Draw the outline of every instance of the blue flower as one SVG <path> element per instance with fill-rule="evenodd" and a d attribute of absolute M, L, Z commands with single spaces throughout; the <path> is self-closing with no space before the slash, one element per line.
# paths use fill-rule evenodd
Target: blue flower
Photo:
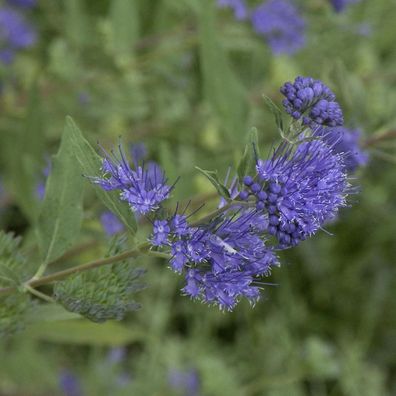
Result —
<path fill-rule="evenodd" d="M 50 159 L 47 156 L 46 161 L 47 163 L 45 167 L 42 171 L 42 178 L 37 182 L 36 187 L 36 194 L 39 200 L 43 200 L 45 196 L 46 186 L 46 181 L 51 172 L 52 168 L 52 164 Z"/>
<path fill-rule="evenodd" d="M 154 221 L 153 230 L 153 237 L 151 241 L 154 246 L 161 246 L 165 245 L 168 241 L 168 237 L 170 232 L 170 228 L 168 224 L 168 221 L 164 220 L 156 220 Z"/>
<path fill-rule="evenodd" d="M 337 127 L 333 128 L 325 128 L 319 129 L 315 135 L 322 136 L 323 140 L 331 144 L 335 153 L 344 153 L 344 166 L 349 173 L 353 173 L 358 168 L 367 164 L 368 160 L 368 153 L 362 150 L 360 145 L 362 133 L 360 129 L 350 129 L 343 127 Z"/>
<path fill-rule="evenodd" d="M 200 379 L 198 373 L 195 369 L 191 369 L 183 371 L 175 369 L 171 369 L 173 370 L 169 370 L 168 380 L 170 387 L 177 391 L 177 394 L 188 396 L 198 396 L 200 393 L 201 384 L 200 383 Z M 184 393 L 178 393 L 182 391 Z"/>
<path fill-rule="evenodd" d="M 295 79 L 294 83 L 288 82 L 281 87 L 280 92 L 286 97 L 283 101 L 283 105 L 286 111 L 295 119 L 302 119 L 303 123 L 315 128 L 319 125 L 334 127 L 343 125 L 343 114 L 339 104 L 335 101 L 336 97 L 329 87 L 319 80 L 315 80 L 310 77 L 304 77 L 300 76 Z"/>
<path fill-rule="evenodd" d="M 7 0 L 7 3 L 12 6 L 24 8 L 32 8 L 36 6 L 37 2 L 37 0 Z"/>
<path fill-rule="evenodd" d="M 233 9 L 235 17 L 238 20 L 243 20 L 247 18 L 248 16 L 248 10 L 244 0 L 217 0 L 217 3 L 219 7 L 229 7 Z"/>
<path fill-rule="evenodd" d="M 37 39 L 36 32 L 30 24 L 25 19 L 22 14 L 19 13 L 15 10 L 8 8 L 0 8 L 0 59 L 3 63 L 8 64 L 12 62 L 16 51 L 22 49 L 27 48 L 33 45 Z"/>
<path fill-rule="evenodd" d="M 116 158 L 110 158 L 106 153 L 102 163 L 103 177 L 91 177 L 91 180 L 102 187 L 105 191 L 120 190 L 120 198 L 128 202 L 132 210 L 140 214 L 146 214 L 159 209 L 162 202 L 169 197 L 172 187 L 167 185 L 165 175 L 163 171 L 158 164 L 152 162 L 145 167 L 136 163 L 133 169 L 125 158 L 125 155 L 120 145 L 119 150 L 120 159 Z"/>
<path fill-rule="evenodd" d="M 62 371 L 59 376 L 58 383 L 59 381 L 59 387 L 62 392 L 65 396 L 82 396 L 83 394 L 80 381 L 78 377 L 75 374 L 68 370 L 62 370 Z"/>
<path fill-rule="evenodd" d="M 358 2 L 360 0 L 330 0 L 331 3 L 333 7 L 336 12 L 341 12 L 350 4 Z"/>
<path fill-rule="evenodd" d="M 246 190 L 256 201 L 257 209 L 266 214 L 268 233 L 274 236 L 278 241 L 278 248 L 286 248 L 297 244 L 320 229 L 323 224 L 335 216 L 339 208 L 346 205 L 346 196 L 349 191 L 349 186 L 344 166 L 344 155 L 334 153 L 333 147 L 320 140 L 302 141 L 295 147 L 287 143 L 282 143 L 274 152 L 271 158 L 266 161 L 259 159 L 256 166 L 257 174 L 253 176 L 256 182 L 251 184 L 249 179 L 245 180 Z"/>
<path fill-rule="evenodd" d="M 305 23 L 295 6 L 287 0 L 269 0 L 256 8 L 253 12 L 251 17 L 254 30 L 259 34 L 265 37 L 272 50 L 276 54 L 282 54 L 280 53 L 293 54 L 305 46 Z"/>
<path fill-rule="evenodd" d="M 110 211 L 106 211 L 102 213 L 101 218 L 100 216 L 102 226 L 108 236 L 112 236 L 118 233 L 119 233 L 123 232 L 125 228 L 123 224 L 118 218 L 118 217 L 111 212 Z"/>

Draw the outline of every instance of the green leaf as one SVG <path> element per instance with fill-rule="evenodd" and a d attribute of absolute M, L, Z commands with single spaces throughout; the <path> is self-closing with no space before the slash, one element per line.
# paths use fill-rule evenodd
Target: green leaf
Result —
<path fill-rule="evenodd" d="M 127 312 L 133 311 L 139 309 L 140 305 L 133 300 L 133 295 L 145 286 L 139 282 L 144 270 L 135 268 L 125 260 L 124 262 L 111 265 L 75 275 L 70 277 L 64 281 L 56 283 L 54 290 L 54 295 L 58 302 L 64 306 L 64 308 L 72 312 L 79 313 L 92 321 L 100 323 L 110 319 L 119 320 L 123 319 Z"/>
<path fill-rule="evenodd" d="M 66 117 L 66 132 L 70 139 L 73 149 L 73 153 L 80 167 L 82 174 L 93 177 L 98 177 L 102 176 L 100 171 L 102 164 L 102 160 L 101 158 L 85 138 L 80 130 L 74 122 L 71 117 Z M 95 192 L 107 208 L 120 218 L 133 235 L 137 230 L 137 224 L 133 213 L 127 203 L 121 201 L 118 192 L 114 191 L 104 191 L 100 186 L 94 185 Z"/>
<path fill-rule="evenodd" d="M 124 56 L 132 53 L 139 33 L 139 16 L 137 7 L 139 2 L 127 0 L 112 0 L 110 8 L 110 18 L 113 37 L 113 46 L 116 53 Z"/>
<path fill-rule="evenodd" d="M 256 160 L 259 156 L 258 135 L 256 128 L 252 128 L 249 134 L 248 138 L 248 142 L 245 147 L 244 153 L 238 166 L 237 171 L 240 183 L 242 183 L 243 177 L 247 175 L 253 176 L 256 172 L 255 165 L 256 167 Z"/>
<path fill-rule="evenodd" d="M 219 33 L 216 28 L 215 19 L 216 12 L 213 0 L 202 0 L 200 5 L 199 12 L 199 39 L 200 61 L 202 69 L 205 95 L 211 106 L 215 111 L 222 125 L 234 143 L 238 143 L 246 127 L 247 111 L 246 91 L 238 77 L 232 69 L 230 63 L 224 50 L 218 40 Z"/>
<path fill-rule="evenodd" d="M 264 95 L 263 94 L 263 98 L 268 108 L 273 115 L 278 129 L 281 133 L 284 133 L 284 128 L 283 123 L 282 112 L 279 108 L 268 96 Z"/>
<path fill-rule="evenodd" d="M 117 322 L 109 322 L 102 324 L 97 324 L 83 320 L 66 320 L 68 321 L 48 322 L 43 322 L 30 326 L 28 336 L 38 340 L 49 342 L 70 344 L 85 345 L 110 346 L 121 346 L 144 338 L 144 334 L 139 333 Z"/>
<path fill-rule="evenodd" d="M 28 294 L 16 292 L 9 296 L 0 298 L 0 338 L 11 335 L 21 330 L 26 326 L 25 315 L 31 306 L 32 303 Z"/>
<path fill-rule="evenodd" d="M 217 173 L 216 171 L 212 171 L 204 170 L 196 166 L 195 168 L 205 176 L 213 185 L 221 196 L 227 199 L 230 199 L 230 194 L 227 188 L 218 180 Z"/>
<path fill-rule="evenodd" d="M 65 130 L 58 153 L 53 159 L 53 163 L 52 170 L 47 180 L 45 197 L 39 218 L 37 232 L 42 255 L 45 264 L 59 257 L 70 248 L 78 236 L 81 225 L 83 213 L 82 204 L 84 179 L 81 175 L 80 169 L 74 157 L 72 144 L 70 138 Z"/>
<path fill-rule="evenodd" d="M 20 286 L 28 277 L 27 270 L 26 261 L 19 251 L 20 238 L 14 238 L 12 234 L 7 234 L 0 230 L 0 288 Z M 29 295 L 16 291 L 11 295 L 0 298 L 0 337 L 7 336 L 21 329 L 25 326 L 25 314 L 32 304 Z"/>

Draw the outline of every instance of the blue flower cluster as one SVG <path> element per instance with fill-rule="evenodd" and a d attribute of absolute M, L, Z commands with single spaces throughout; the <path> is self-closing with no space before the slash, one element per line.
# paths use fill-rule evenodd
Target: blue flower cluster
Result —
<path fill-rule="evenodd" d="M 5 64 L 9 64 L 13 61 L 16 51 L 30 47 L 36 42 L 37 38 L 36 31 L 31 24 L 29 24 L 22 13 L 15 8 L 2 7 L 0 10 L 0 61 Z"/>
<path fill-rule="evenodd" d="M 252 10 L 249 10 L 244 0 L 217 0 L 218 7 L 228 7 L 233 8 L 236 20 L 242 20 L 250 18 L 253 28 L 257 33 L 265 38 L 274 54 L 293 54 L 305 46 L 305 23 L 299 13 L 298 9 L 288 0 L 268 0 L 263 3 Z"/>
<path fill-rule="evenodd" d="M 167 186 L 164 174 L 157 164 L 146 167 L 139 166 L 137 160 L 131 168 L 120 148 L 120 160 L 110 159 L 107 153 L 103 161 L 103 177 L 92 180 L 106 190 L 121 190 L 120 198 L 129 202 L 132 209 L 142 214 L 154 211 L 153 230 L 150 240 L 153 249 L 164 250 L 170 254 L 169 265 L 176 272 L 184 275 L 186 283 L 182 290 L 184 294 L 209 304 L 214 304 L 225 310 L 232 310 L 241 299 L 245 298 L 253 305 L 259 300 L 263 277 L 267 276 L 273 267 L 280 265 L 276 251 L 295 246 L 315 233 L 336 216 L 339 209 L 346 205 L 346 197 L 352 190 L 348 182 L 348 171 L 351 166 L 362 162 L 362 155 L 355 156 L 353 164 L 348 162 L 357 142 L 357 135 L 350 139 L 352 133 L 339 135 L 338 124 L 343 116 L 336 111 L 320 117 L 315 110 L 325 101 L 330 108 L 339 107 L 331 90 L 320 81 L 305 77 L 298 77 L 294 83 L 286 83 L 281 90 L 286 97 L 284 104 L 287 112 L 294 118 L 303 120 L 310 128 L 297 124 L 299 131 L 294 142 L 286 140 L 276 147 L 268 159 L 256 158 L 255 168 L 241 179 L 233 178 L 228 188 L 229 194 L 227 200 L 223 197 L 216 212 L 192 223 L 184 212 L 179 214 L 178 209 L 169 216 L 165 210 L 157 211 L 162 201 L 168 197 L 172 187 Z"/>
<path fill-rule="evenodd" d="M 287 82 L 281 87 L 280 92 L 286 97 L 283 101 L 283 105 L 286 111 L 296 120 L 302 119 L 303 123 L 312 127 L 320 126 L 320 125 L 333 127 L 343 125 L 343 114 L 339 105 L 335 100 L 336 98 L 333 92 L 324 84 L 320 80 L 316 80 L 310 77 L 306 77 L 298 76 L 293 83 Z"/>
<path fill-rule="evenodd" d="M 252 22 L 254 30 L 259 34 L 264 36 L 272 50 L 274 54 L 282 54 L 280 53 L 293 54 L 305 46 L 305 23 L 295 6 L 287 0 L 269 0 L 262 4 L 255 9 L 252 14 Z"/>
<path fill-rule="evenodd" d="M 292 0 L 267 0 L 260 4 L 255 9 L 250 9 L 246 4 L 245 0 L 217 0 L 217 5 L 222 8 L 227 7 L 231 8 L 234 12 L 235 18 L 239 21 L 249 19 L 252 24 L 254 31 L 265 39 L 270 47 L 273 53 L 277 55 L 282 54 L 287 54 L 292 55 L 306 46 L 306 24 L 298 9 Z M 350 4 L 360 1 L 361 0 L 329 0 L 334 9 L 337 13 L 342 12 Z"/>
<path fill-rule="evenodd" d="M 125 154 L 120 145 L 119 150 L 119 159 L 113 154 L 112 159 L 106 152 L 102 164 L 103 177 L 91 177 L 94 183 L 99 184 L 105 191 L 119 190 L 121 199 L 125 201 L 130 205 L 131 209 L 139 214 L 148 214 L 159 209 L 161 203 L 169 197 L 172 187 L 166 184 L 167 180 L 163 171 L 158 164 L 152 162 L 147 164 L 147 166 L 140 165 L 138 161 L 134 161 L 134 167 L 132 167 L 126 159 Z"/>

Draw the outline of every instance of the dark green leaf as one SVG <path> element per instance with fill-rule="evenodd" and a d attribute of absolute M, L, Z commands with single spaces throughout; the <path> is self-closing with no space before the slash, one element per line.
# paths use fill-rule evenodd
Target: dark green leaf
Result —
<path fill-rule="evenodd" d="M 18 249 L 20 242 L 20 238 L 14 238 L 12 234 L 6 234 L 0 230 L 0 287 L 13 287 L 21 285 L 27 279 L 26 260 L 20 253 Z M 28 294 L 17 291 L 11 295 L 0 298 L 0 337 L 7 336 L 21 329 L 25 326 L 25 314 L 32 303 Z"/>
<path fill-rule="evenodd" d="M 256 172 L 255 166 L 256 166 L 257 157 L 259 157 L 258 134 L 256 128 L 252 128 L 249 134 L 248 138 L 248 142 L 245 147 L 244 153 L 238 166 L 237 171 L 240 182 L 242 182 L 243 177 L 247 175 L 253 176 Z"/>
<path fill-rule="evenodd" d="M 73 153 L 80 167 L 82 173 L 87 176 L 96 177 L 101 176 L 100 170 L 102 165 L 102 161 L 100 157 L 89 143 L 84 137 L 82 133 L 74 122 L 71 117 L 66 117 L 66 131 L 71 141 L 73 149 Z M 133 234 L 135 234 L 137 229 L 136 221 L 133 213 L 127 204 L 119 199 L 119 193 L 115 191 L 107 192 L 95 185 L 94 187 L 97 195 L 108 209 L 118 216 Z"/>
<path fill-rule="evenodd" d="M 26 117 L 21 124 L 16 125 L 18 128 L 7 131 L 1 142 L 2 155 L 7 159 L 5 165 L 9 168 L 10 186 L 14 194 L 18 204 L 26 217 L 34 224 L 38 216 L 39 204 L 36 194 L 36 186 L 39 179 L 38 176 L 44 157 L 44 120 L 41 102 L 36 83 L 30 90 Z"/>
<path fill-rule="evenodd" d="M 284 129 L 283 130 L 283 125 L 282 112 L 279 108 L 268 96 L 264 95 L 263 94 L 263 98 L 268 108 L 273 115 L 274 116 L 277 127 L 280 132 L 283 133 Z"/>

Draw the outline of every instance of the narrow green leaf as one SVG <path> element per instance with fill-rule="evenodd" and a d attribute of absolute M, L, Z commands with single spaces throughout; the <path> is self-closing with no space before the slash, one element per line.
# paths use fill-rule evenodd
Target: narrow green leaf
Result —
<path fill-rule="evenodd" d="M 205 176 L 213 185 L 221 196 L 227 199 L 230 199 L 230 194 L 227 188 L 218 180 L 217 173 L 216 171 L 212 171 L 204 170 L 196 166 L 195 168 Z"/>
<path fill-rule="evenodd" d="M 72 143 L 65 128 L 59 151 L 53 160 L 53 165 L 51 173 L 47 181 L 44 201 L 40 213 L 37 232 L 44 263 L 47 263 L 61 256 L 64 252 L 70 248 L 78 236 L 81 224 L 83 214 L 82 203 L 84 181 L 81 175 L 80 169 L 74 157 Z"/>
<path fill-rule="evenodd" d="M 277 127 L 280 132 L 283 133 L 284 129 L 283 125 L 282 112 L 279 108 L 268 96 L 264 95 L 263 94 L 263 98 L 268 108 L 273 115 L 274 116 Z"/>
<path fill-rule="evenodd" d="M 134 48 L 134 45 L 138 37 L 139 31 L 139 18 L 137 6 L 139 2 L 127 0 L 112 0 L 110 8 L 110 18 L 113 36 L 113 46 L 116 53 L 124 55 L 131 54 Z"/>
<path fill-rule="evenodd" d="M 243 177 L 247 175 L 253 176 L 256 172 L 255 168 L 256 164 L 256 157 L 259 157 L 258 134 L 256 128 L 252 128 L 249 134 L 248 138 L 248 142 L 245 147 L 244 153 L 238 166 L 237 171 L 240 182 L 242 182 Z"/>
<path fill-rule="evenodd" d="M 246 127 L 247 110 L 246 92 L 241 82 L 232 69 L 226 53 L 218 40 L 219 33 L 216 28 L 215 19 L 216 11 L 212 0 L 202 0 L 199 12 L 199 39 L 200 59 L 202 70 L 205 96 L 216 113 L 222 125 L 234 143 L 238 143 Z"/>
<path fill-rule="evenodd" d="M 10 130 L 5 133 L 1 140 L 1 146 L 2 154 L 6 159 L 5 166 L 9 168 L 9 184 L 19 206 L 27 218 L 33 223 L 37 220 L 39 208 L 39 203 L 35 195 L 36 191 L 36 185 L 44 157 L 44 140 L 45 123 L 37 85 L 38 84 L 34 84 L 30 90 L 26 117 L 21 124 L 15 125 L 15 129 L 11 126 Z"/>
<path fill-rule="evenodd" d="M 74 155 L 80 168 L 80 172 L 85 175 L 94 177 L 101 176 L 100 171 L 102 164 L 101 158 L 85 138 L 80 130 L 74 122 L 71 117 L 66 117 L 66 131 L 71 141 Z M 107 208 L 119 217 L 128 228 L 132 234 L 136 234 L 137 226 L 136 221 L 133 213 L 127 204 L 119 199 L 119 193 L 115 191 L 110 192 L 106 192 L 96 185 L 94 187 L 97 195 Z"/>

